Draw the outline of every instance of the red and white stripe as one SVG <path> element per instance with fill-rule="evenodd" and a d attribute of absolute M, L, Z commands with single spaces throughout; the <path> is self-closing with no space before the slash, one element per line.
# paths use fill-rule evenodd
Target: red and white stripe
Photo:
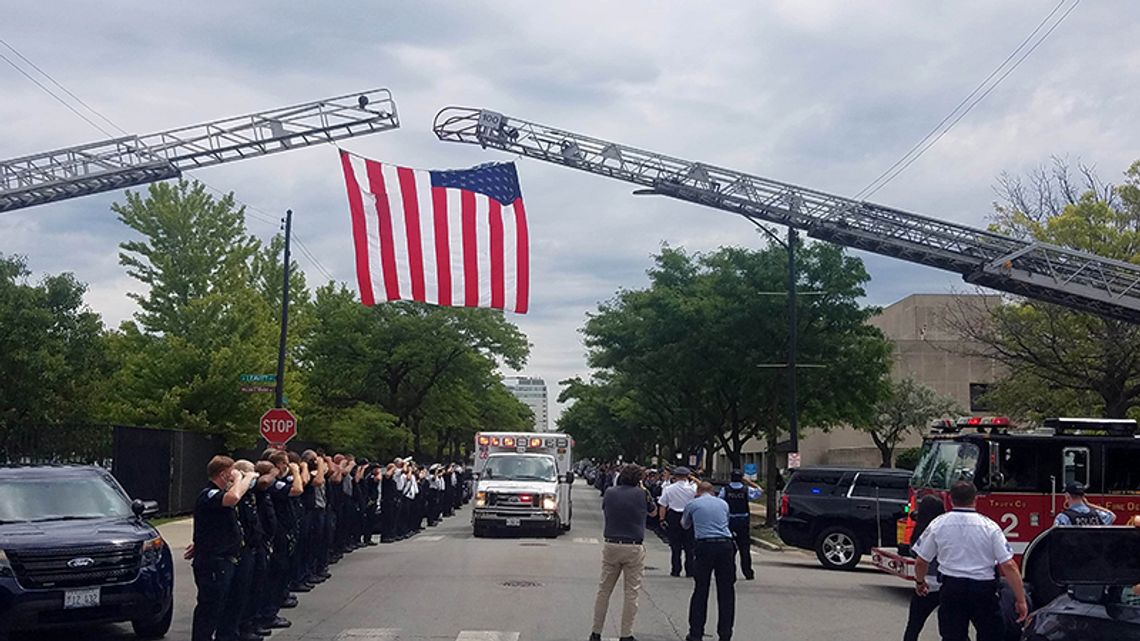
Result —
<path fill-rule="evenodd" d="M 352 221 L 357 277 L 362 303 L 369 306 L 384 301 L 411 300 L 444 306 L 488 307 L 527 313 L 529 293 L 529 242 L 525 210 L 521 198 L 507 206 L 481 193 L 452 188 L 432 187 L 430 172 L 381 163 L 341 151 Z"/>

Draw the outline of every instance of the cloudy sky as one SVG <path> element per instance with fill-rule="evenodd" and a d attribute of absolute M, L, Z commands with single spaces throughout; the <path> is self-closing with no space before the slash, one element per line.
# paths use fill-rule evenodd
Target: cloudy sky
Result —
<path fill-rule="evenodd" d="M 382 86 L 392 90 L 401 115 L 401 130 L 342 142 L 343 147 L 372 158 L 424 168 L 462 167 L 506 157 L 472 147 L 437 142 L 430 129 L 433 116 L 444 105 L 477 106 L 619 142 L 845 195 L 857 193 L 927 133 L 1031 32 L 1057 2 L 837 2 L 786 0 L 763 2 L 438 2 L 370 3 L 194 2 L 1 2 L 0 36 L 123 129 L 139 134 Z M 1028 59 L 914 165 L 874 196 L 874 201 L 962 223 L 981 225 L 992 209 L 994 179 L 1001 172 L 1023 173 L 1058 154 L 1085 161 L 1111 181 L 1140 156 L 1140 2 L 1084 1 Z M 578 330 L 587 312 L 620 288 L 642 285 L 650 255 L 664 243 L 698 249 L 760 242 L 745 220 L 662 198 L 632 198 L 628 185 L 524 159 L 519 170 L 532 228 L 532 313 L 516 319 L 534 345 L 528 372 L 554 382 L 586 371 Z M 297 235 L 335 279 L 354 283 L 348 211 L 336 151 L 322 146 L 202 170 L 194 175 L 256 207 L 249 229 L 264 239 L 275 233 L 278 213 L 293 208 Z M 121 194 L 104 194 L 0 215 L 0 253 L 25 255 L 36 274 L 70 271 L 89 284 L 88 302 L 112 327 L 136 311 L 126 293 L 138 287 L 117 263 L 117 245 L 129 235 L 108 208 Z M 105 137 L 0 60 L 0 156 L 6 159 Z M 883 306 L 911 293 L 964 290 L 958 276 L 865 254 L 872 277 L 866 302 Z M 311 282 L 323 279 L 310 258 L 299 256 Z"/>

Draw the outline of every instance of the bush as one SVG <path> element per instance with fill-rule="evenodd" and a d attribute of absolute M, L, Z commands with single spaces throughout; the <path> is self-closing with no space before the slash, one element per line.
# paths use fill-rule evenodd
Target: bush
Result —
<path fill-rule="evenodd" d="M 921 453 L 921 447 L 914 447 L 901 450 L 896 453 L 895 463 L 895 467 L 901 469 L 914 470 L 918 464 Z"/>

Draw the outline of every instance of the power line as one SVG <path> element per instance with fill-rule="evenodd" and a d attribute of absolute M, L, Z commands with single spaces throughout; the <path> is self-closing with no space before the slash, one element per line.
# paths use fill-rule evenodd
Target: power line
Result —
<path fill-rule="evenodd" d="M 25 56 L 12 45 L 1 37 L 0 42 L 24 62 L 49 80 L 56 86 L 92 113 L 96 115 L 112 127 L 125 135 L 130 135 L 110 119 L 94 108 L 69 90 L 59 82 L 50 74 Z"/>
<path fill-rule="evenodd" d="M 1022 55 L 987 87 L 985 86 L 1023 50 L 1068 0 L 1062 0 L 1053 9 L 1021 43 L 971 92 L 950 111 L 940 122 L 897 161 L 853 197 L 859 199 L 866 199 L 881 189 L 910 166 L 943 137 L 977 105 L 983 100 L 1048 38 L 1073 11 L 1080 4 L 1080 0 L 1076 0 Z"/>
<path fill-rule="evenodd" d="M 126 130 L 104 115 L 66 87 L 45 70 L 37 65 L 4 39 L 0 37 L 0 43 L 26 64 L 46 78 L 68 96 L 124 135 L 130 135 Z M 26 71 L 7 56 L 0 52 L 1 58 L 41 89 L 86 122 L 110 138 L 116 137 L 85 115 Z M 249 217 L 267 224 L 278 225 L 280 221 L 275 219 L 272 215 L 233 196 L 236 203 L 247 210 Z M 335 280 L 331 274 L 301 240 L 294 234 L 301 251 L 316 268 L 329 280 Z M 195 176 L 206 188 L 224 196 L 232 196 L 233 192 L 226 192 L 214 187 L 199 177 Z"/>

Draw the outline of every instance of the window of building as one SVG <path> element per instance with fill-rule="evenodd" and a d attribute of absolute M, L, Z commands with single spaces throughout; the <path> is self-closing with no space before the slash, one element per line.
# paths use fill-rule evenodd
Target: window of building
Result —
<path fill-rule="evenodd" d="M 993 410 L 992 406 L 988 403 L 984 397 L 990 390 L 991 385 L 983 383 L 970 383 L 969 387 L 970 407 L 971 412 L 988 412 Z"/>

